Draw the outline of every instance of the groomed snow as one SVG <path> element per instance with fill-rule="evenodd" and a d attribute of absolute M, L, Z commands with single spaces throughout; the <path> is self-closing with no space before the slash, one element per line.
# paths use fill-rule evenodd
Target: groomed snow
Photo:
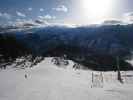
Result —
<path fill-rule="evenodd" d="M 46 58 L 45 60 L 33 68 L 24 70 L 20 69 L 20 70 L 12 68 L 8 68 L 7 70 L 1 70 L 0 73 L 0 100 L 133 100 L 133 73 L 131 72 L 122 72 L 124 83 L 124 84 L 119 83 L 116 79 L 117 79 L 117 73 L 115 72 L 103 72 L 103 82 L 105 83 L 100 83 L 103 85 L 103 89 L 102 87 L 92 87 L 92 71 L 77 70 L 73 70 L 72 67 L 72 61 L 70 64 L 66 69 L 62 68 L 59 68 L 51 63 L 51 58 Z M 93 71 L 94 74 L 98 74 L 101 72 L 95 72 Z M 25 78 L 25 74 L 29 77 Z M 128 76 L 129 77 L 124 77 L 124 76 Z"/>

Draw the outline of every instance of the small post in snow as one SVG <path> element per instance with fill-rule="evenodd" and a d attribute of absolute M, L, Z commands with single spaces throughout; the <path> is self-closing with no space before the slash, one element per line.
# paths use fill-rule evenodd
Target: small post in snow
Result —
<path fill-rule="evenodd" d="M 26 73 L 25 75 L 25 79 L 27 79 L 28 75 Z"/>
<path fill-rule="evenodd" d="M 116 59 L 117 65 L 117 70 L 118 74 L 117 72 L 117 78 L 120 83 L 123 83 L 123 81 L 121 77 L 120 67 L 119 63 L 119 59 L 118 55 Z"/>
<path fill-rule="evenodd" d="M 92 82 L 91 89 L 93 86 L 93 80 L 94 82 L 93 78 L 94 80 L 94 75 L 92 71 Z"/>

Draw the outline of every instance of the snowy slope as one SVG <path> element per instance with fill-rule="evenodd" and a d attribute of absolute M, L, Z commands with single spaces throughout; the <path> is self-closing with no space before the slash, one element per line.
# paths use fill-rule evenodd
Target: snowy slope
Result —
<path fill-rule="evenodd" d="M 124 78 L 124 84 L 120 84 L 116 79 L 116 73 L 114 72 L 104 72 L 103 75 L 104 83 L 102 84 L 104 88 L 98 87 L 92 87 L 92 76 L 92 71 L 74 70 L 72 68 L 73 62 L 70 61 L 70 65 L 65 69 L 63 68 L 59 68 L 51 63 L 51 58 L 46 58 L 45 60 L 36 66 L 32 69 L 21 70 L 11 69 L 4 70 L 0 71 L 0 100 L 132 100 L 133 96 L 133 79 L 131 75 L 133 74 L 132 72 L 123 72 L 123 75 L 130 75 L 130 77 Z M 25 78 L 25 74 L 27 74 L 27 79 Z M 94 73 L 99 74 L 99 72 L 93 72 Z"/>

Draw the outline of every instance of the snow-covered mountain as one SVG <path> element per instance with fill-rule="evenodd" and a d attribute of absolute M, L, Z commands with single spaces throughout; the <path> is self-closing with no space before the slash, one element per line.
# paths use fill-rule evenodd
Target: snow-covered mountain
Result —
<path fill-rule="evenodd" d="M 132 71 L 126 71 L 121 73 L 124 84 L 119 83 L 117 79 L 117 73 L 112 71 L 110 72 L 101 72 L 103 73 L 97 71 L 83 70 L 74 70 L 72 69 L 73 63 L 72 61 L 69 61 L 70 64 L 64 69 L 56 66 L 51 63 L 51 58 L 46 58 L 46 59 L 37 65 L 32 68 L 28 68 L 24 70 L 8 68 L 5 70 L 0 71 L 0 81 L 1 79 L 0 86 L 0 100 L 82 100 L 80 99 L 87 100 L 132 100 L 133 96 L 132 94 L 133 92 L 133 88 L 132 90 L 133 84 L 133 75 Z M 94 79 L 92 82 L 92 72 L 94 75 Z M 101 74 L 103 78 L 103 81 L 101 81 Z M 24 76 L 26 75 L 27 77 Z"/>

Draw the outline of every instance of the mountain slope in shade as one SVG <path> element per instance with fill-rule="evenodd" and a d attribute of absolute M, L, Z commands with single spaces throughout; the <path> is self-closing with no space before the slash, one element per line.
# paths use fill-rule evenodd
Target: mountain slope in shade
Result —
<path fill-rule="evenodd" d="M 131 65 L 126 62 L 125 60 L 129 59 L 131 56 L 131 52 L 133 48 L 133 38 L 132 40 L 133 34 L 133 26 L 132 24 L 130 25 L 112 25 L 94 26 L 75 27 L 55 26 L 40 27 L 35 28 L 31 28 L 20 30 L 10 31 L 11 29 L 8 31 L 2 31 L 1 34 L 4 35 L 13 35 L 18 42 L 22 44 L 32 55 L 37 56 L 45 56 L 43 57 L 50 56 L 60 56 L 67 55 L 68 58 L 86 66 L 89 68 L 97 70 L 115 70 L 117 69 L 113 66 L 116 66 L 116 57 L 118 57 L 119 55 L 120 61 L 120 65 L 122 70 L 132 69 Z M 7 46 L 8 48 L 8 43 Z"/>

